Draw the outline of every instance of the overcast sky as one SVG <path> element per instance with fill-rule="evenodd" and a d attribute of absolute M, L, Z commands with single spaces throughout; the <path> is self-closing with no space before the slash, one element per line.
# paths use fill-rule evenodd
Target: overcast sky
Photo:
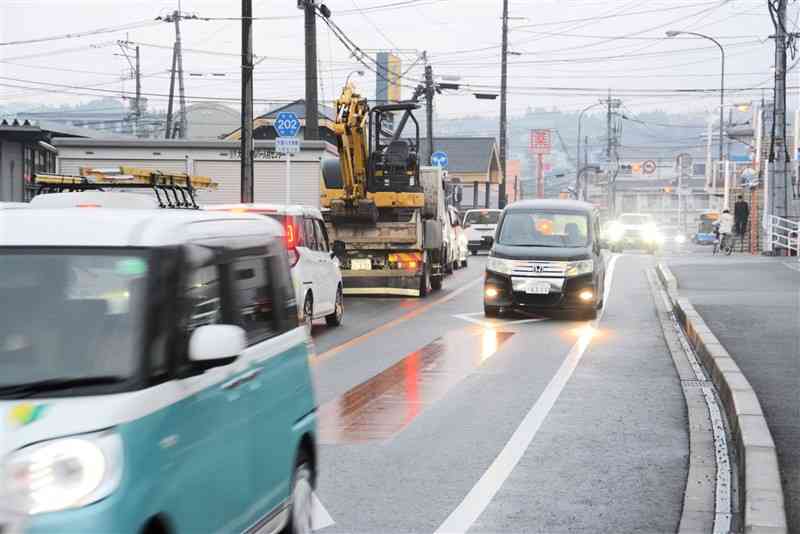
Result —
<path fill-rule="evenodd" d="M 510 56 L 509 79 L 511 114 L 522 113 L 528 107 L 553 107 L 574 111 L 596 101 L 608 88 L 617 92 L 630 110 L 642 111 L 651 109 L 713 111 L 719 94 L 674 93 L 676 89 L 716 89 L 719 85 L 720 53 L 710 41 L 686 37 L 664 38 L 665 30 L 695 31 L 718 37 L 726 48 L 730 102 L 760 98 L 762 88 L 771 88 L 773 58 L 772 29 L 765 0 L 650 0 L 510 0 L 510 50 L 520 55 Z M 165 108 L 175 26 L 151 21 L 178 8 L 178 0 L 0 0 L 0 41 L 6 43 L 131 24 L 131 30 L 36 43 L 0 45 L 0 101 L 60 104 L 91 100 L 93 96 L 120 96 L 120 91 L 133 92 L 134 84 L 127 76 L 129 67 L 115 40 L 126 38 L 141 45 L 143 92 L 149 95 L 150 107 Z M 334 21 L 362 50 L 401 49 L 405 69 L 411 66 L 420 51 L 427 51 L 436 75 L 460 76 L 463 94 L 445 94 L 437 100 L 437 115 L 447 117 L 497 114 L 499 100 L 475 100 L 473 92 L 499 92 L 501 18 L 502 0 L 328 0 Z M 253 0 L 255 17 L 270 18 L 255 22 L 254 51 L 262 59 L 255 71 L 255 97 L 260 101 L 286 101 L 303 97 L 303 20 L 294 0 Z M 236 107 L 240 92 L 239 71 L 240 21 L 186 21 L 182 23 L 187 98 L 220 99 Z M 350 72 L 362 68 L 320 20 L 318 27 L 321 96 L 331 101 Z M 204 17 L 237 17 L 241 13 L 239 0 L 182 0 L 182 11 Z M 375 76 L 369 71 L 356 81 L 366 95 L 374 96 Z M 403 83 L 412 87 L 423 73 L 420 64 L 409 71 Z M 790 28 L 798 28 L 794 10 L 790 17 Z M 794 72 L 790 86 L 800 86 Z"/>

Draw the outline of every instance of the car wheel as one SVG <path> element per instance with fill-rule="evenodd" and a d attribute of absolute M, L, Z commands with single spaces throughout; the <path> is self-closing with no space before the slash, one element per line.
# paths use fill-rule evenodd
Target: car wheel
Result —
<path fill-rule="evenodd" d="M 491 305 L 484 303 L 484 313 L 485 317 L 490 318 L 496 318 L 500 316 L 500 307 Z"/>
<path fill-rule="evenodd" d="M 335 309 L 333 313 L 326 316 L 326 322 L 328 326 L 335 327 L 339 326 L 342 324 L 344 308 L 343 310 L 343 296 L 341 286 L 337 291 L 335 303 Z"/>
<path fill-rule="evenodd" d="M 598 311 L 596 308 L 592 308 L 592 309 L 584 311 L 581 314 L 581 318 L 584 320 L 592 320 L 596 319 L 598 315 Z"/>
<path fill-rule="evenodd" d="M 301 455 L 295 467 L 292 481 L 289 523 L 284 531 L 288 534 L 312 534 L 313 485 L 313 477 L 312 468 L 303 455 Z"/>
<path fill-rule="evenodd" d="M 312 333 L 313 315 L 313 298 L 310 292 L 306 297 L 303 307 L 303 316 L 306 332 L 310 337 Z"/>
<path fill-rule="evenodd" d="M 461 262 L 461 268 L 467 268 L 468 266 L 468 259 L 465 257 Z"/>
<path fill-rule="evenodd" d="M 472 249 L 471 248 L 470 253 L 474 256 L 478 254 L 478 250 L 476 249 Z"/>

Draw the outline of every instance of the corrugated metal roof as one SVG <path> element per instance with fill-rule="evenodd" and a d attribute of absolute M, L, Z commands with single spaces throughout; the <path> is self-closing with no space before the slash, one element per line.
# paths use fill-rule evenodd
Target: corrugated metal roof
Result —
<path fill-rule="evenodd" d="M 488 173 L 493 158 L 497 158 L 497 144 L 494 137 L 434 137 L 434 151 L 442 151 L 448 154 L 448 171 L 452 173 Z M 427 142 L 425 138 L 420 138 L 420 147 L 421 161 L 427 161 L 429 157 L 427 149 Z M 499 158 L 497 164 L 499 169 Z"/>

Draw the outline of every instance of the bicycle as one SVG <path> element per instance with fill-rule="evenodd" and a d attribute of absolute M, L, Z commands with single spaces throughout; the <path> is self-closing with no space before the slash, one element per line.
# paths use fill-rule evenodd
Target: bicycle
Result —
<path fill-rule="evenodd" d="M 734 247 L 734 239 L 732 235 L 727 233 L 717 237 L 714 243 L 713 254 L 715 255 L 721 251 L 725 253 L 725 255 L 729 256 L 732 254 Z"/>

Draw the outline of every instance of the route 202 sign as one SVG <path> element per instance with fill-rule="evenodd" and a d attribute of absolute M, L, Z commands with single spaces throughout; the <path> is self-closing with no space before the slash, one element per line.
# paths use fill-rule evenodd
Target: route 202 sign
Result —
<path fill-rule="evenodd" d="M 274 127 L 277 133 L 281 137 L 295 137 L 300 129 L 300 122 L 296 114 L 292 112 L 279 112 L 274 123 Z"/>

